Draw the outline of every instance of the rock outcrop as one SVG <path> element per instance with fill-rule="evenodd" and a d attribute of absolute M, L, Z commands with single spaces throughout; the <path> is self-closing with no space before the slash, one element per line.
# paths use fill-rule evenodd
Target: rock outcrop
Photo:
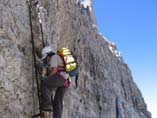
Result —
<path fill-rule="evenodd" d="M 39 0 L 39 4 L 43 7 L 43 28 L 45 40 L 56 49 L 60 47 L 68 47 L 73 50 L 77 57 L 80 65 L 79 86 L 76 90 L 74 82 L 72 80 L 72 85 L 68 90 L 65 96 L 64 105 L 64 118 L 151 118 L 151 114 L 147 111 L 147 107 L 139 89 L 138 88 L 133 79 L 130 70 L 123 60 L 115 45 L 99 34 L 94 18 L 93 13 L 89 8 L 93 8 L 90 6 L 85 6 L 75 0 Z M 32 77 L 33 73 L 32 54 L 32 50 L 30 38 L 29 15 L 28 6 L 25 0 L 1 0 L 0 3 L 0 118 L 30 118 L 34 111 L 33 108 L 33 103 L 32 86 L 35 81 Z M 33 31 L 36 45 L 36 49 L 40 49 L 41 39 L 40 27 L 38 22 L 37 11 L 35 7 L 32 8 Z M 35 97 L 36 100 L 34 104 L 37 112 L 38 102 Z"/>

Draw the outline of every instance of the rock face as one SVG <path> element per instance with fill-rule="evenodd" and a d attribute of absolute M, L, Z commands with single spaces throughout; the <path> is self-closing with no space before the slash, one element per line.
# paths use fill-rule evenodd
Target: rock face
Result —
<path fill-rule="evenodd" d="M 147 111 L 147 107 L 141 94 L 138 88 L 134 82 L 130 70 L 123 60 L 115 45 L 99 34 L 94 19 L 94 12 L 90 11 L 91 6 L 85 6 L 76 0 L 39 0 L 39 5 L 43 6 L 46 9 L 42 9 L 43 13 L 43 28 L 45 40 L 56 49 L 60 47 L 68 47 L 73 50 L 77 57 L 80 65 L 79 84 L 79 88 L 75 88 L 74 80 L 72 80 L 72 85 L 68 90 L 65 96 L 64 103 L 64 110 L 63 117 L 66 118 L 151 118 L 151 114 Z M 32 77 L 33 73 L 32 54 L 32 50 L 30 38 L 29 15 L 28 6 L 25 0 L 1 0 L 0 3 L 0 97 L 0 118 L 30 118 L 34 111 L 33 108 L 33 103 L 32 86 L 35 81 Z M 36 8 L 32 7 L 32 17 L 34 38 L 35 38 L 36 49 L 41 48 L 41 37 Z M 38 101 L 35 96 L 36 99 L 34 104 L 36 113 L 38 110 Z M 88 2 L 92 2 L 89 0 L 85 1 Z"/>

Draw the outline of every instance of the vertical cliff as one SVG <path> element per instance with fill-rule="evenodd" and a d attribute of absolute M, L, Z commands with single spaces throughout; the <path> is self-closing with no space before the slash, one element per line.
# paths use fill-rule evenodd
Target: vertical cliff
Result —
<path fill-rule="evenodd" d="M 72 85 L 68 90 L 65 96 L 64 105 L 64 118 L 151 118 L 151 114 L 147 111 L 147 107 L 139 89 L 138 88 L 133 79 L 130 70 L 123 60 L 114 43 L 111 42 L 99 34 L 96 24 L 94 13 L 92 7 L 92 0 L 85 0 L 82 4 L 76 0 L 39 0 L 39 5 L 43 6 L 43 28 L 45 40 L 56 49 L 63 46 L 68 47 L 73 50 L 77 57 L 80 65 L 79 86 L 76 90 L 74 80 Z M 32 50 L 30 38 L 29 15 L 28 6 L 25 0 L 1 0 L 0 3 L 0 98 L 0 118 L 30 118 L 33 113 L 33 102 L 32 90 L 33 78 Z M 41 48 L 41 35 L 37 15 L 37 11 L 35 7 L 32 8 L 33 31 L 35 39 L 36 49 Z M 36 109 L 38 107 L 36 98 L 35 107 Z"/>

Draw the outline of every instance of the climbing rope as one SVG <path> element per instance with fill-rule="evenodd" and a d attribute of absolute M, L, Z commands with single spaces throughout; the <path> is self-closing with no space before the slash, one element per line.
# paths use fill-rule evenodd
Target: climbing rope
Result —
<path fill-rule="evenodd" d="M 43 21 L 42 14 L 43 16 L 43 10 L 45 13 L 45 9 L 41 6 L 39 5 L 38 0 L 34 5 L 36 6 L 38 13 L 38 18 L 40 26 L 40 29 L 42 37 L 42 41 L 43 47 L 45 47 L 44 36 L 42 23 Z"/>
<path fill-rule="evenodd" d="M 30 33 L 31 37 L 32 49 L 33 58 L 34 62 L 34 66 L 35 70 L 34 68 L 35 73 L 35 77 L 37 86 L 37 90 L 39 105 L 39 109 L 40 113 L 32 116 L 32 118 L 39 117 L 40 115 L 40 118 L 44 118 L 42 117 L 41 104 L 41 99 L 40 94 L 39 83 L 38 76 L 37 67 L 35 53 L 34 39 L 33 30 L 32 21 L 31 12 L 32 4 L 30 0 L 27 0 L 27 2 L 29 10 L 29 15 L 30 29 L 31 35 Z M 33 90 L 34 92 L 34 87 Z M 34 100 L 33 101 L 34 103 Z"/>

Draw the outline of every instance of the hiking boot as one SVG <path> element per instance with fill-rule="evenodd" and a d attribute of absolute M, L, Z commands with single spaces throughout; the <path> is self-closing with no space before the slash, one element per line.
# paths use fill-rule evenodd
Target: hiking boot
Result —
<path fill-rule="evenodd" d="M 53 109 L 51 105 L 43 107 L 42 106 L 42 111 L 52 111 Z"/>

